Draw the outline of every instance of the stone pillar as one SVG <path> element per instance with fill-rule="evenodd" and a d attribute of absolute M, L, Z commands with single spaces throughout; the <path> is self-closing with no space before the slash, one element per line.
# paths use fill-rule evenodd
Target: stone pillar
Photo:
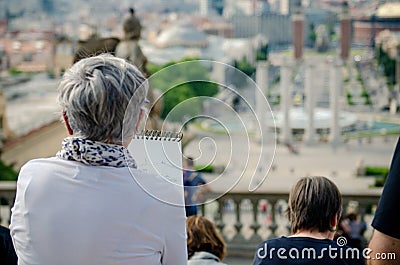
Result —
<path fill-rule="evenodd" d="M 301 60 L 303 56 L 304 35 L 304 16 L 300 9 L 299 9 L 297 13 L 292 15 L 293 27 L 293 40 L 294 56 L 295 60 Z"/>
<path fill-rule="evenodd" d="M 308 121 L 307 126 L 304 137 L 304 140 L 307 145 L 311 145 L 316 144 L 317 141 L 315 123 L 315 95 L 314 90 L 317 89 L 313 87 L 313 82 L 312 82 L 315 66 L 315 65 L 311 63 L 307 63 L 305 70 L 305 94 L 306 100 L 305 105 Z"/>
<path fill-rule="evenodd" d="M 224 62 L 219 62 L 215 61 L 213 64 L 213 71 L 212 75 L 214 78 L 212 79 L 219 83 L 219 85 L 225 85 L 226 79 L 226 66 Z"/>
<path fill-rule="evenodd" d="M 340 30 L 341 34 L 340 41 L 340 55 L 341 59 L 345 62 L 348 60 L 351 46 L 351 15 L 350 15 L 348 3 L 345 0 L 342 5 L 342 11 L 340 15 Z"/>
<path fill-rule="evenodd" d="M 341 135 L 341 130 L 339 122 L 339 97 L 340 91 L 342 84 L 342 78 L 341 73 L 342 61 L 338 58 L 332 62 L 330 70 L 330 101 L 331 121 L 329 141 L 334 147 L 338 145 L 342 142 Z"/>
<path fill-rule="evenodd" d="M 395 68 L 395 80 L 397 85 L 400 86 L 400 45 L 398 45 L 397 48 L 397 52 Z"/>
<path fill-rule="evenodd" d="M 262 61 L 257 64 L 256 75 L 256 81 L 258 88 L 255 94 L 256 110 L 256 114 L 258 121 L 260 125 L 260 131 L 256 131 L 259 133 L 258 137 L 261 141 L 263 143 L 267 142 L 267 133 L 268 129 L 267 118 L 267 111 L 269 111 L 269 108 L 266 97 L 268 88 L 268 61 Z"/>
<path fill-rule="evenodd" d="M 280 132 L 280 138 L 281 142 L 288 144 L 292 143 L 292 132 L 290 122 L 290 109 L 292 104 L 291 93 L 291 85 L 290 78 L 291 70 L 290 65 L 287 61 L 283 61 L 280 70 L 280 89 L 281 97 L 280 104 L 281 112 L 283 116 L 283 121 L 281 125 Z"/>

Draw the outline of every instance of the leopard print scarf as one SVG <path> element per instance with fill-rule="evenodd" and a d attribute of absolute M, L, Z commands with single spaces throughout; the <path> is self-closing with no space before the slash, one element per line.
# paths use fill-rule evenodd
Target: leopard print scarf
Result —
<path fill-rule="evenodd" d="M 120 145 L 110 144 L 74 137 L 68 137 L 63 140 L 62 145 L 62 149 L 58 152 L 56 156 L 62 159 L 80 162 L 87 165 L 100 166 L 123 167 L 130 167 L 137 168 L 136 163 L 126 148 Z"/>

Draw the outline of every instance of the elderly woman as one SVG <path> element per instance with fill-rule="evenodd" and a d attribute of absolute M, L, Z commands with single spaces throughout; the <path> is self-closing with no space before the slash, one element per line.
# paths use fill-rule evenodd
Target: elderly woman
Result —
<path fill-rule="evenodd" d="M 290 192 L 287 212 L 291 225 L 292 235 L 288 237 L 283 237 L 265 241 L 259 245 L 256 251 L 254 261 L 254 265 L 267 264 L 272 264 L 276 265 L 283 264 L 308 264 L 341 265 L 364 264 L 363 255 L 358 249 L 349 249 L 342 240 L 333 241 L 334 236 L 342 210 L 342 202 L 340 192 L 334 183 L 325 177 L 307 177 L 299 180 Z"/>
<path fill-rule="evenodd" d="M 29 161 L 21 170 L 18 178 L 16 198 L 11 217 L 11 233 L 20 264 L 39 264 L 43 265 L 134 264 L 186 264 L 187 259 L 186 246 L 185 217 L 184 207 L 171 205 L 156 199 L 158 194 L 147 194 L 135 180 L 139 179 L 145 183 L 153 186 L 155 190 L 165 190 L 158 176 L 148 175 L 136 167 L 135 162 L 126 149 L 140 121 L 142 108 L 147 90 L 147 82 L 138 69 L 124 60 L 108 55 L 102 55 L 80 60 L 66 72 L 59 85 L 59 98 L 66 127 L 71 137 L 64 139 L 61 150 L 56 157 Z M 178 186 L 172 193 L 180 193 Z"/>

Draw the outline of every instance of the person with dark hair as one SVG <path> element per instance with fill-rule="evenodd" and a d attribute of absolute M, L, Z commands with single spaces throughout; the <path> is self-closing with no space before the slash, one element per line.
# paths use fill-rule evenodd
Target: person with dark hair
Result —
<path fill-rule="evenodd" d="M 201 216 L 191 216 L 187 218 L 187 237 L 188 265 L 223 265 L 225 264 L 220 262 L 224 259 L 226 252 L 226 246 L 224 241 L 220 234 L 217 231 L 214 224 L 206 218 Z"/>
<path fill-rule="evenodd" d="M 14 248 L 10 234 L 10 230 L 4 226 L 0 226 L 0 260 L 2 265 L 17 265 L 17 261 L 18 261 Z"/>
<path fill-rule="evenodd" d="M 140 168 L 127 148 L 140 126 L 144 114 L 148 82 L 136 67 L 125 60 L 108 54 L 104 54 L 80 60 L 65 72 L 59 84 L 59 94 L 58 99 L 66 128 L 70 136 L 63 140 L 61 149 L 55 157 L 35 159 L 28 162 L 21 168 L 18 178 L 15 202 L 12 211 L 10 229 L 18 259 L 19 265 L 58 265 L 62 264 L 75 265 L 130 265 L 134 264 L 149 265 L 181 265 L 187 263 L 185 220 L 183 189 L 177 185 L 166 187 L 165 179 L 160 175 L 148 174 Z M 145 187 L 151 187 L 150 194 Z"/>
<path fill-rule="evenodd" d="M 209 189 L 206 180 L 202 177 L 200 173 L 195 172 L 194 166 L 194 162 L 192 157 L 187 157 L 186 162 L 186 167 L 183 173 L 184 194 L 185 198 L 185 204 L 186 216 L 197 215 L 197 208 L 198 204 L 202 202 L 202 194 L 203 190 L 208 191 Z"/>
<path fill-rule="evenodd" d="M 324 177 L 307 177 L 299 180 L 292 189 L 289 195 L 287 213 L 291 226 L 292 235 L 288 237 L 283 237 L 265 241 L 259 245 L 256 251 L 254 259 L 254 265 L 269 264 L 279 265 L 280 264 L 307 264 L 342 265 L 365 264 L 361 254 L 358 249 L 351 249 L 339 240 L 337 242 L 333 241 L 334 236 L 342 210 L 342 202 L 341 195 L 336 185 L 331 181 Z"/>
<path fill-rule="evenodd" d="M 372 225 L 375 229 L 370 242 L 369 247 L 372 251 L 367 259 L 367 264 L 372 265 L 379 265 L 383 264 L 388 265 L 395 264 L 399 264 L 400 254 L 400 215 L 398 215 L 400 199 L 400 139 L 399 137 L 390 168 L 378 206 L 373 219 Z M 395 253 L 397 259 L 380 259 L 374 258 L 376 254 L 380 255 L 382 253 Z"/>
<path fill-rule="evenodd" d="M 349 231 L 348 242 L 348 246 L 352 247 L 357 248 L 360 250 L 362 250 L 364 246 L 363 237 L 362 237 L 367 227 L 366 223 L 364 221 L 360 220 L 359 214 L 355 212 L 351 212 L 353 213 L 348 214 L 348 221 Z"/>

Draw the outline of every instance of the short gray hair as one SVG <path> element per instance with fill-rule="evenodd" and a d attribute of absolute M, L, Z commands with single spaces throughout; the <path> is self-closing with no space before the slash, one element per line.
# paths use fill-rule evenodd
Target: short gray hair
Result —
<path fill-rule="evenodd" d="M 136 67 L 123 59 L 117 58 L 108 54 L 103 54 L 98 56 L 82 59 L 71 67 L 63 76 L 60 83 L 58 101 L 66 114 L 74 135 L 95 141 L 119 143 L 125 141 L 133 134 L 140 115 L 140 109 L 144 102 L 147 94 L 148 86 L 148 82 Z"/>

